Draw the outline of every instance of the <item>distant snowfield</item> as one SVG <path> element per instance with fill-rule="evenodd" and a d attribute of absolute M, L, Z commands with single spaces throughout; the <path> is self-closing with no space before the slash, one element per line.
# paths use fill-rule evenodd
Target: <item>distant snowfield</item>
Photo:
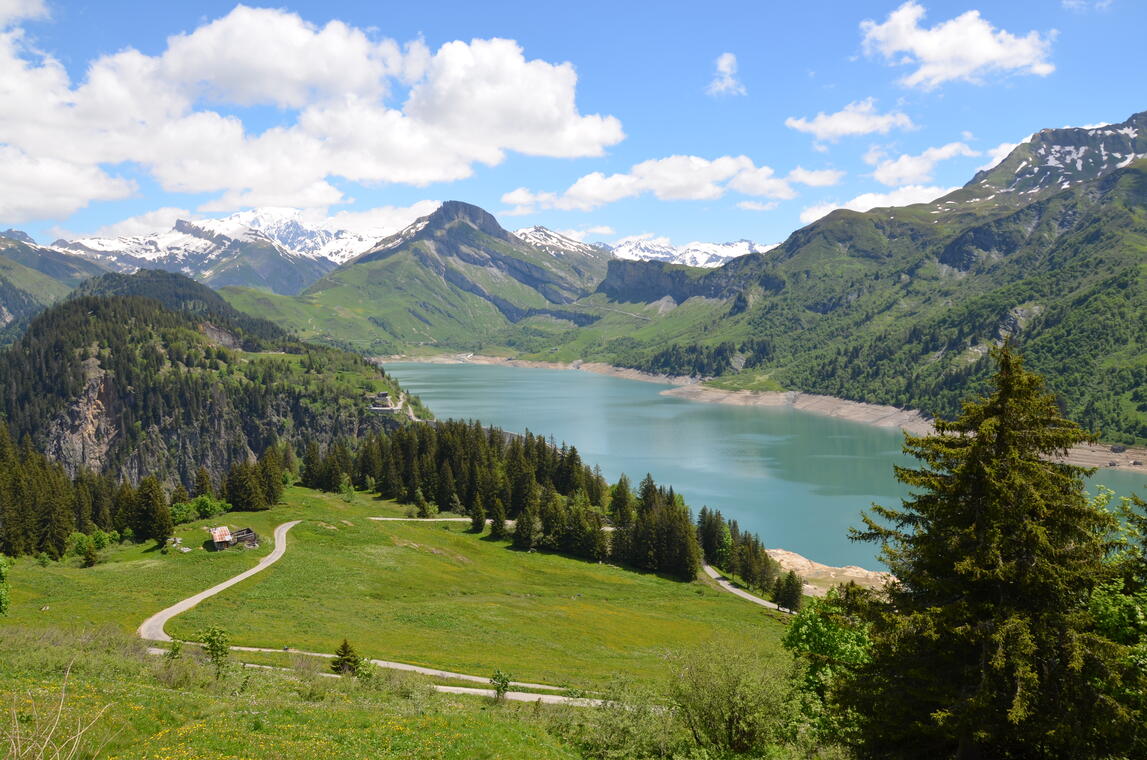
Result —
<path fill-rule="evenodd" d="M 595 249 L 609 252 L 613 257 L 628 260 L 658 261 L 700 267 L 712 268 L 720 266 L 732 259 L 752 253 L 763 253 L 776 248 L 778 244 L 760 244 L 747 240 L 723 243 L 692 242 L 683 246 L 673 246 L 667 238 L 644 235 L 625 238 L 612 245 L 601 243 L 593 245 L 582 242 L 540 226 L 515 230 L 515 235 L 523 240 L 553 253 L 560 251 L 590 252 Z"/>

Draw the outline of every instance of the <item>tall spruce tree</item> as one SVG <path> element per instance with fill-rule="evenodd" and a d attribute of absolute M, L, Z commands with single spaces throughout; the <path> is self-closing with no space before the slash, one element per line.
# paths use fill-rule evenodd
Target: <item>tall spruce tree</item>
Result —
<path fill-rule="evenodd" d="M 490 515 L 491 519 L 490 538 L 501 539 L 505 538 L 507 529 L 506 522 L 506 512 L 501 498 L 494 498 L 493 505 Z M 481 497 L 476 497 L 477 502 Z"/>
<path fill-rule="evenodd" d="M 885 602 L 871 606 L 872 658 L 843 685 L 838 701 L 859 717 L 857 753 L 862 758 L 1093 758 L 1122 756 L 1133 715 L 1115 700 L 1119 647 L 1093 632 L 1087 604 L 1092 590 L 1103 578 L 1104 540 L 1114 518 L 1084 497 L 1083 469 L 1056 462 L 1058 455 L 1091 437 L 1064 417 L 1039 376 L 1025 370 L 1019 357 L 1007 346 L 992 353 L 998 365 L 990 397 L 967 402 L 955 421 L 937 420 L 935 435 L 906 436 L 905 450 L 923 463 L 917 469 L 896 468 L 897 478 L 915 491 L 899 508 L 874 507 L 857 539 L 882 543 L 882 557 L 895 577 Z"/>
<path fill-rule="evenodd" d="M 162 543 L 170 536 L 173 528 L 167 499 L 160 481 L 154 476 L 147 476 L 140 481 L 136 494 L 136 511 L 137 521 L 134 527 L 136 538 L 141 540 L 150 538 Z"/>
<path fill-rule="evenodd" d="M 196 475 L 194 496 L 206 496 L 211 497 L 215 495 L 211 477 L 206 467 L 200 466 L 197 470 Z"/>

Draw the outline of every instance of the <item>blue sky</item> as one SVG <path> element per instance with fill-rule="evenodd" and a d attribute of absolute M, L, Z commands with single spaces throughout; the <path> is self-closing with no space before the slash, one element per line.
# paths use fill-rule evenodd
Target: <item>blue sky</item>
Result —
<path fill-rule="evenodd" d="M 0 0 L 0 227 L 17 226 L 46 241 L 60 235 L 139 232 L 166 227 L 180 216 L 216 216 L 258 205 L 294 206 L 368 230 L 398 225 L 428 208 L 427 200 L 460 199 L 483 206 L 510 228 L 538 224 L 604 241 L 646 233 L 677 242 L 747 239 L 774 243 L 827 209 L 921 201 L 965 182 L 995 155 L 1039 128 L 1121 121 L 1147 106 L 1140 49 L 1147 5 L 1136 0 L 1016 0 L 1009 2 L 679 2 L 480 3 L 296 2 L 277 8 L 217 2 L 71 2 Z"/>

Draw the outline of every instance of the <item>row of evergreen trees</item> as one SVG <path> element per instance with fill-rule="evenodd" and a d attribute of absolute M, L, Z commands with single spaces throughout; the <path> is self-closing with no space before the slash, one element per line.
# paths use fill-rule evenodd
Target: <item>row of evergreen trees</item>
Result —
<path fill-rule="evenodd" d="M 741 531 L 736 520 L 726 521 L 720 511 L 702 507 L 698 517 L 698 533 L 704 558 L 706 562 L 726 572 L 738 576 L 748 587 L 767 591 L 773 589 L 780 572 L 780 566 L 769 557 L 763 544 L 757 535 Z"/>
<path fill-rule="evenodd" d="M 472 517 L 477 528 L 490 519 L 494 536 L 511 536 L 518 548 L 550 550 L 598 561 L 606 559 L 684 579 L 694 579 L 703 558 L 690 512 L 680 495 L 670 487 L 658 486 L 648 474 L 635 493 L 627 476 L 611 487 L 598 470 L 584 464 L 575 448 L 528 432 L 519 437 L 475 422 L 449 421 L 407 426 L 392 432 L 369 436 L 354 449 L 352 442 L 340 441 L 322 451 L 317 444 L 308 444 L 302 460 L 302 484 L 333 492 L 350 484 L 416 507 L 418 515 L 426 516 L 432 507 Z M 767 568 L 760 540 L 738 531 L 738 557 L 744 558 L 745 566 Z M 515 522 L 511 535 L 507 521 Z"/>
<path fill-rule="evenodd" d="M 0 553 L 12 556 L 44 554 L 53 560 L 65 555 L 72 533 L 93 534 L 97 531 L 139 541 L 163 541 L 172 534 L 176 519 L 196 519 L 205 515 L 185 506 L 192 496 L 216 497 L 230 503 L 225 508 L 253 510 L 266 508 L 281 499 L 285 458 L 290 469 L 294 456 L 288 447 L 273 445 L 255 462 L 236 461 L 225 480 L 216 486 L 205 468 L 198 468 L 193 495 L 180 485 L 170 493 L 154 474 L 143 477 L 135 487 L 128 481 L 116 482 L 109 476 L 84 471 L 70 479 L 62 466 L 35 450 L 28 437 L 18 446 L 13 443 L 6 426 L 0 424 Z"/>

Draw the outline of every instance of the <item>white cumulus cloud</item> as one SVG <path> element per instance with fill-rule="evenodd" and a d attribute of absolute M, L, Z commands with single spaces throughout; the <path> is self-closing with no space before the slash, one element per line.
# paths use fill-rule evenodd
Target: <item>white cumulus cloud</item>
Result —
<path fill-rule="evenodd" d="M 51 157 L 29 155 L 16 147 L 0 145 L 0 217 L 9 223 L 32 219 L 64 218 L 92 201 L 123 199 L 136 192 L 136 185 L 128 180 L 111 176 L 97 167 Z"/>
<path fill-rule="evenodd" d="M 984 164 L 978 167 L 976 171 L 984 171 L 995 167 L 1009 155 L 1020 143 L 1002 142 L 995 147 L 986 151 L 989 160 Z"/>
<path fill-rule="evenodd" d="M 175 207 L 161 207 L 96 229 L 90 236 L 95 237 L 129 237 L 170 230 L 178 220 L 194 220 L 199 216 L 189 210 Z"/>
<path fill-rule="evenodd" d="M 850 103 L 838 112 L 828 114 L 821 112 L 811 119 L 790 117 L 785 120 L 785 125 L 790 128 L 813 135 L 819 141 L 835 142 L 843 137 L 877 133 L 886 134 L 894 129 L 911 129 L 915 126 L 907 115 L 898 111 L 883 113 L 877 112 L 875 99 L 871 97 L 864 100 Z"/>
<path fill-rule="evenodd" d="M 879 162 L 872 176 L 878 181 L 888 186 L 919 185 L 931 181 L 934 168 L 939 162 L 958 156 L 979 156 L 979 152 L 972 149 L 963 142 L 952 142 L 943 146 L 930 148 L 917 155 L 902 154 L 895 159 Z"/>
<path fill-rule="evenodd" d="M 767 211 L 772 210 L 778 206 L 778 202 L 775 201 L 762 203 L 757 201 L 747 201 L 739 201 L 736 205 L 740 209 L 752 211 Z"/>
<path fill-rule="evenodd" d="M 711 95 L 743 95 L 747 94 L 746 88 L 736 77 L 738 67 L 736 56 L 730 52 L 726 52 L 718 57 L 715 64 L 716 68 L 714 77 L 708 86 L 706 92 Z"/>
<path fill-rule="evenodd" d="M 1082 12 L 1092 10 L 1106 10 L 1110 8 L 1114 0 L 1062 0 L 1061 4 L 1065 9 Z"/>
<path fill-rule="evenodd" d="M 28 19 L 40 19 L 48 17 L 48 9 L 44 0 L 0 0 L 0 28 L 8 26 L 17 21 Z"/>
<path fill-rule="evenodd" d="M 1049 60 L 1055 31 L 1042 35 L 1034 30 L 1022 37 L 995 27 L 974 9 L 929 28 L 920 26 L 926 12 L 922 5 L 911 0 L 893 11 L 882 24 L 868 19 L 861 23 L 864 51 L 869 55 L 879 55 L 893 64 L 916 66 L 915 70 L 899 81 L 906 86 L 930 90 L 956 79 L 980 84 L 989 73 L 1018 73 L 1045 76 L 1053 72 L 1055 67 Z"/>
<path fill-rule="evenodd" d="M 818 170 L 807 170 L 800 166 L 790 171 L 787 177 L 789 181 L 813 187 L 824 187 L 837 185 L 842 180 L 846 173 L 841 170 L 826 169 Z"/>
<path fill-rule="evenodd" d="M 576 229 L 565 229 L 555 231 L 559 234 L 575 240 L 584 242 L 587 238 L 596 237 L 610 236 L 616 233 L 615 229 L 606 225 L 599 225 Z"/>
<path fill-rule="evenodd" d="M 224 16 L 170 38 L 155 56 L 128 49 L 90 61 L 83 80 L 73 81 L 58 60 L 30 46 L 18 28 L 0 33 L 0 140 L 13 157 L 4 171 L 21 170 L 21 181 L 0 185 L 0 217 L 12 222 L 66 215 L 89 202 L 125 196 L 135 185 L 115 175 L 117 165 L 132 164 L 169 192 L 213 194 L 198 210 L 223 213 L 245 206 L 323 207 L 348 202 L 339 180 L 370 185 L 397 183 L 419 186 L 471 176 L 477 164 L 496 165 L 509 153 L 564 158 L 600 155 L 625 137 L 619 121 L 610 115 L 581 114 L 576 105 L 577 74 L 571 64 L 529 59 L 516 41 L 499 39 L 448 42 L 432 52 L 420 39 L 403 44 L 336 20 L 319 27 L 288 11 L 239 6 Z M 278 125 L 260 132 L 250 130 L 240 114 L 252 106 L 279 110 Z M 0 19 L 38 12 L 42 4 L 0 0 Z M 43 189 L 44 193 L 26 192 L 24 186 Z"/>
<path fill-rule="evenodd" d="M 688 155 L 676 155 L 634 164 L 628 172 L 609 174 L 595 172 L 582 176 L 563 192 L 536 192 L 524 187 L 505 193 L 500 200 L 512 207 L 504 212 L 510 215 L 531 213 L 540 208 L 548 209 L 589 211 L 620 200 L 648 193 L 661 200 L 713 200 L 721 197 L 730 190 L 746 195 L 777 199 L 789 199 L 796 196 L 791 182 L 826 182 L 832 175 L 801 170 L 800 179 L 778 177 L 770 166 L 756 166 L 748 156 L 726 156 L 710 159 Z"/>
<path fill-rule="evenodd" d="M 904 206 L 919 203 L 926 203 L 953 191 L 959 188 L 944 188 L 933 186 L 910 185 L 896 189 L 886 193 L 865 193 L 843 203 L 828 203 L 818 204 L 804 209 L 800 215 L 801 222 L 807 224 L 817 220 L 837 209 L 846 209 L 863 212 L 876 208 Z"/>
<path fill-rule="evenodd" d="M 422 200 L 408 206 L 381 206 L 362 211 L 342 210 L 327 219 L 326 226 L 330 229 L 337 229 L 364 234 L 377 234 L 384 236 L 401 230 L 419 218 L 431 214 L 442 204 L 438 200 Z"/>

